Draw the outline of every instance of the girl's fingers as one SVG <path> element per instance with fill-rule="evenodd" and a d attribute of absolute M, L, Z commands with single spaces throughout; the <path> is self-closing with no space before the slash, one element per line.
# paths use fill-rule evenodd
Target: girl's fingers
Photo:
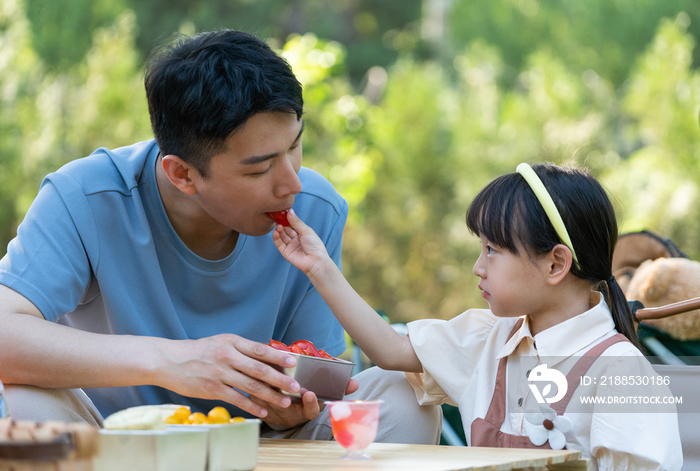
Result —
<path fill-rule="evenodd" d="M 288 222 L 290 223 L 290 227 L 286 228 L 287 229 L 297 233 L 301 235 L 307 234 L 311 229 L 297 216 L 293 209 L 290 209 L 287 214 L 288 218 Z"/>
<path fill-rule="evenodd" d="M 284 251 L 285 248 L 291 243 L 293 239 L 286 230 L 289 228 L 283 228 L 282 226 L 278 226 L 273 233 L 273 241 L 275 245 L 280 251 Z"/>
<path fill-rule="evenodd" d="M 293 236 L 295 233 L 293 231 L 289 232 L 288 231 L 286 227 L 280 234 L 280 238 L 285 244 L 289 244 L 292 240 Z"/>
<path fill-rule="evenodd" d="M 274 245 L 275 245 L 280 252 L 283 252 L 287 244 L 282 238 L 281 234 L 278 230 L 274 230 L 272 236 Z"/>

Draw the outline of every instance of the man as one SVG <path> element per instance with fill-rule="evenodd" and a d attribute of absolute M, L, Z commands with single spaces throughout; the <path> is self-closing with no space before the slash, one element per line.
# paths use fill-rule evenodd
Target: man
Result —
<path fill-rule="evenodd" d="M 204 412 L 222 404 L 235 415 L 259 416 L 265 423 L 263 435 L 330 439 L 327 413 L 311 391 L 295 402 L 280 391 L 299 392 L 299 384 L 269 365 L 292 366 L 292 356 L 261 344 L 270 338 L 287 343 L 306 338 L 335 356 L 345 349 L 343 330 L 305 276 L 285 262 L 273 245 L 270 232 L 276 225 L 268 214 L 292 208 L 319 233 L 336 263 L 340 264 L 342 234 L 348 211 L 346 203 L 323 177 L 302 166 L 303 101 L 301 87 L 287 63 L 259 39 L 241 32 L 221 31 L 180 39 L 156 52 L 147 63 L 145 85 L 155 140 L 113 150 L 101 149 L 48 175 L 0 265 L 0 378 L 6 385 L 11 414 L 17 418 L 87 420 L 99 424 L 105 415 L 138 404 L 179 403 Z M 366 373 L 362 389 L 350 397 L 391 397 L 384 435 L 378 437 L 387 441 L 435 442 L 440 411 L 418 407 L 406 380 L 375 370 Z M 349 381 L 347 394 L 357 391 L 358 381 Z"/>

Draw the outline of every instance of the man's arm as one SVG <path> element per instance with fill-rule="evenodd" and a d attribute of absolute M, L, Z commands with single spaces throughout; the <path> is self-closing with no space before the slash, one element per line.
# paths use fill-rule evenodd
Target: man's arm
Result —
<path fill-rule="evenodd" d="M 290 398 L 274 390 L 278 388 L 291 392 L 297 392 L 300 386 L 291 378 L 275 370 L 266 363 L 292 367 L 295 361 L 292 356 L 261 344 L 230 334 L 224 334 L 197 340 L 174 340 L 126 335 L 107 335 L 87 332 L 46 321 L 39 310 L 26 298 L 8 287 L 0 285 L 0 354 L 0 375 L 7 384 L 25 384 L 48 388 L 113 387 L 149 384 L 164 387 L 186 396 L 223 400 L 264 419 L 270 411 L 233 388 L 247 393 L 266 404 L 281 408 L 289 406 Z"/>

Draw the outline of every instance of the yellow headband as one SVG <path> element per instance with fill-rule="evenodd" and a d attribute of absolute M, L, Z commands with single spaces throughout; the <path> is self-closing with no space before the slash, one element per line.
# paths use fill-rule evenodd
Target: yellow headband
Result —
<path fill-rule="evenodd" d="M 564 244 L 570 249 L 574 263 L 578 266 L 578 262 L 576 254 L 566 228 L 559 212 L 555 205 L 553 200 L 541 180 L 528 163 L 520 163 L 516 169 L 517 173 L 521 174 L 532 189 L 543 208 L 559 237 Z"/>

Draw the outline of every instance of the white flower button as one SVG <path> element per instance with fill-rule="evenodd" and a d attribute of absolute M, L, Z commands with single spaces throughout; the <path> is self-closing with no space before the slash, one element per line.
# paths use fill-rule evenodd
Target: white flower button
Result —
<path fill-rule="evenodd" d="M 524 414 L 526 420 L 533 425 L 528 431 L 528 436 L 531 442 L 536 446 L 540 446 L 549 441 L 550 447 L 555 450 L 563 449 L 566 444 L 565 434 L 573 429 L 572 421 L 566 417 L 558 415 L 553 409 L 545 405 L 539 405 L 539 412 L 528 412 Z"/>

